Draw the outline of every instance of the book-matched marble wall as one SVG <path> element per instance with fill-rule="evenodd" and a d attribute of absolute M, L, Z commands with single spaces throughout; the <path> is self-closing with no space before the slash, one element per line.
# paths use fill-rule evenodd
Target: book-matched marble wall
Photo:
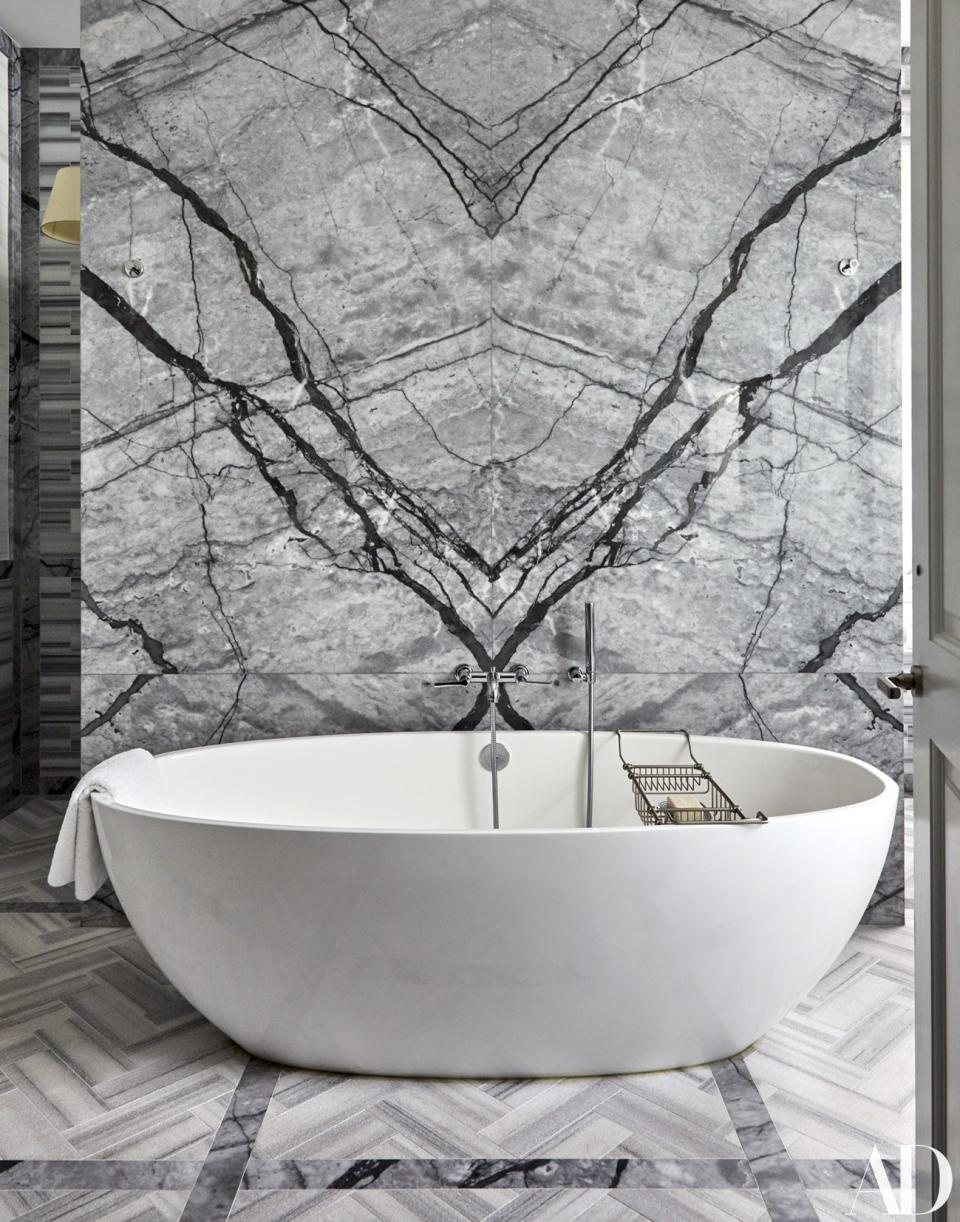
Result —
<path fill-rule="evenodd" d="M 582 600 L 595 599 L 600 622 L 600 722 L 774 737 L 849 750 L 899 773 L 902 725 L 874 682 L 900 660 L 899 7 L 895 0 L 567 1 L 549 5 L 320 0 L 299 3 L 85 0 L 83 360 L 84 729 L 88 762 L 129 744 L 161 748 L 264 735 L 478 725 L 483 712 L 471 695 L 427 686 L 465 659 L 560 675 L 581 657 Z M 505 695 L 501 719 L 516 727 L 581 726 L 583 691 L 563 685 Z M 902 863 L 895 845 L 871 915 L 894 921 L 902 913 Z"/>

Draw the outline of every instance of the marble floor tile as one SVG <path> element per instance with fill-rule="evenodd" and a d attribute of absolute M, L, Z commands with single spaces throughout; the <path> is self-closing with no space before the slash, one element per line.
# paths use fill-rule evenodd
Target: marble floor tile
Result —
<path fill-rule="evenodd" d="M 103 1190 L 87 1192 L 61 1191 L 45 1202 L 39 1202 L 30 1207 L 29 1198 L 22 1203 L 28 1206 L 27 1212 L 7 1215 L 3 1213 L 5 1204 L 0 1193 L 0 1219 L 9 1218 L 18 1222 L 178 1222 L 186 1199 L 186 1192 L 159 1191 L 150 1193 L 126 1191 Z M 16 1202 L 10 1202 L 10 1206 L 17 1207 Z M 34 1194 L 23 1194 L 28 1198 Z"/>
<path fill-rule="evenodd" d="M 544 1157 L 730 1157 L 740 1150 L 727 1111 L 708 1071 L 696 1069 L 679 1073 L 650 1074 L 600 1080 L 576 1079 L 505 1084 L 441 1083 L 404 1085 L 396 1080 L 349 1079 L 323 1082 L 321 1091 L 312 1094 L 306 1084 L 287 1074 L 261 1128 L 257 1151 L 277 1157 L 364 1156 L 396 1136 L 418 1157 L 534 1155 Z"/>
<path fill-rule="evenodd" d="M 723 1158 L 739 1155 L 740 1146 L 729 1114 L 710 1071 L 701 1066 L 668 1073 L 633 1075 L 617 1079 L 622 1088 L 619 1093 L 598 1107 L 599 1114 L 615 1120 L 629 1130 L 629 1134 L 612 1153 L 626 1156 L 654 1158 L 671 1157 Z"/>
<path fill-rule="evenodd" d="M 4 913 L 3 928 L 0 934 L 0 954 L 24 972 L 34 967 L 51 967 L 61 963 L 68 963 L 79 952 L 89 947 L 102 947 L 121 940 L 120 932 L 82 927 L 78 919 L 69 922 L 61 913 L 38 912 L 25 913 Z"/>
<path fill-rule="evenodd" d="M 876 1142 L 884 1154 L 896 1153 L 899 1145 L 913 1138 L 912 928 L 900 929 L 860 929 L 835 966 L 801 1005 L 744 1057 L 788 1151 L 795 1158 L 834 1157 L 838 1154 L 867 1157 Z"/>
<path fill-rule="evenodd" d="M 129 1055 L 111 1043 L 77 1016 L 69 1013 L 57 1013 L 36 1028 L 36 1037 L 39 1043 L 77 1075 L 94 1087 L 114 1079 L 131 1068 L 132 1061 Z"/>
<path fill-rule="evenodd" d="M 766 1222 L 768 1215 L 759 1191 L 718 1189 L 659 1190 L 653 1189 L 617 1189 L 610 1194 L 609 1201 L 619 1207 L 627 1207 L 641 1218 L 654 1222 L 746 1222 Z M 620 1214 L 628 1222 L 632 1215 Z M 609 1213 L 611 1219 L 618 1216 L 613 1213 Z"/>
<path fill-rule="evenodd" d="M 652 1222 L 763 1222 L 768 1217 L 758 1192 L 719 1190 L 659 1190 L 533 1189 L 517 1195 L 505 1191 L 429 1193 L 412 1191 L 391 1193 L 377 1190 L 348 1195 L 307 1191 L 239 1192 L 230 1217 L 231 1222 L 310 1222 L 321 1217 L 325 1222 L 370 1222 L 371 1217 L 386 1222 L 464 1222 L 468 1220 L 495 1222 L 574 1222 L 627 1222 L 631 1219 L 648 1219 Z"/>
<path fill-rule="evenodd" d="M 529 1154 L 536 1150 L 542 1157 L 554 1152 L 551 1145 L 558 1140 L 570 1147 L 570 1128 L 619 1093 L 615 1083 L 607 1079 L 567 1079 L 552 1086 L 546 1091 L 483 1128 L 483 1136 L 498 1145 L 506 1153 L 517 1156 Z M 610 1125 L 612 1140 L 609 1148 L 615 1148 L 630 1131 L 620 1125 Z"/>
<path fill-rule="evenodd" d="M 53 1159 L 76 1157 L 76 1151 L 50 1120 L 35 1108 L 28 1098 L 15 1088 L 0 1093 L 0 1158 Z"/>
<path fill-rule="evenodd" d="M 555 1191 L 536 1189 L 526 1191 L 487 1216 L 494 1222 L 525 1222 L 529 1219 L 542 1219 L 546 1222 L 571 1222 L 575 1219 L 593 1222 L 607 1222 L 617 1217 L 615 1210 L 622 1210 L 609 1193 L 594 1189 L 563 1189 Z M 386 1221 L 391 1215 L 385 1212 L 378 1215 Z"/>
<path fill-rule="evenodd" d="M 21 1191 L 9 1190 L 0 1190 L 0 1222 L 16 1222 L 21 1219 L 31 1211 L 53 1200 L 58 1194 L 58 1190 L 25 1190 Z"/>
<path fill-rule="evenodd" d="M 810 1197 L 822 1222 L 851 1222 L 852 1218 L 859 1222 L 878 1222 L 882 1219 L 889 1222 L 890 1215 L 884 1205 L 879 1192 L 866 1190 L 857 1195 L 854 1190 L 818 1190 L 810 1192 Z"/>
<path fill-rule="evenodd" d="M 288 1087 L 281 1096 L 289 1105 L 284 1107 L 278 1098 L 273 1100 L 261 1128 L 257 1145 L 257 1152 L 276 1157 L 295 1152 L 305 1155 L 324 1131 L 337 1130 L 339 1142 L 343 1135 L 340 1126 L 376 1107 L 402 1089 L 404 1083 L 397 1079 L 347 1078 L 331 1079 L 330 1075 L 316 1075 L 318 1090 L 314 1094 L 309 1083 L 298 1082 L 296 1093 Z M 377 1117 L 381 1130 L 395 1133 L 395 1128 L 378 1112 Z M 344 1150 L 344 1156 L 359 1156 L 365 1152 L 363 1145 Z M 280 1081 L 290 1080 L 286 1073 Z M 424 1149 L 423 1156 L 431 1152 Z"/>
<path fill-rule="evenodd" d="M 115 1108 L 96 1121 L 72 1130 L 68 1136 L 82 1156 L 95 1156 L 109 1149 L 118 1150 L 123 1148 L 123 1143 L 160 1125 L 175 1123 L 188 1113 L 199 1118 L 200 1109 L 205 1105 L 222 1099 L 235 1083 L 232 1063 L 227 1066 L 216 1066 L 198 1073 L 179 1075 L 175 1080 L 135 1101 Z M 208 1129 L 210 1140 L 216 1128 L 209 1120 L 202 1121 Z"/>
<path fill-rule="evenodd" d="M 373 1191 L 345 1196 L 335 1191 L 291 1190 L 261 1191 L 240 1190 L 229 1216 L 231 1222 L 309 1222 L 316 1218 L 358 1218 L 365 1222 L 377 1217 L 406 1217 L 422 1222 L 477 1222 L 495 1215 L 517 1197 L 515 1191 L 490 1189 L 444 1193 L 409 1192 L 399 1200 L 397 1194 Z"/>
<path fill-rule="evenodd" d="M 62 1131 L 104 1114 L 109 1109 L 84 1080 L 50 1051 L 38 1051 L 6 1066 L 5 1072 L 8 1078 L 34 1106 Z"/>
<path fill-rule="evenodd" d="M 66 804 L 62 799 L 36 798 L 26 802 L 10 815 L 0 820 L 0 901 L 16 898 L 56 901 L 73 900 L 45 884 L 49 866 L 50 846 L 56 837 Z"/>

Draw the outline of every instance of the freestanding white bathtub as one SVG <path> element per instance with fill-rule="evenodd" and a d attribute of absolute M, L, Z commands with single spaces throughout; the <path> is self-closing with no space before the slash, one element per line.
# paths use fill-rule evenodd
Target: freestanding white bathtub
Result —
<path fill-rule="evenodd" d="M 892 831 L 898 787 L 878 770 L 848 757 L 812 749 L 732 739 L 693 738 L 694 751 L 749 816 L 760 808 L 771 818 L 763 826 L 640 826 L 612 733 L 597 733 L 596 825 L 582 828 L 586 736 L 568 731 L 503 733 L 512 758 L 500 775 L 502 829 L 490 830 L 489 774 L 479 766 L 483 733 L 372 734 L 257 742 L 176 752 L 160 757 L 169 815 L 95 801 L 97 823 L 110 877 L 137 934 L 170 980 L 197 1009 L 243 1047 L 264 1058 L 304 1067 L 370 1074 L 501 1077 L 623 1073 L 674 1067 L 726 1057 L 748 1046 L 779 1020 L 824 973 L 855 929 L 878 877 Z M 681 737 L 638 734 L 629 743 L 635 760 L 680 760 Z"/>

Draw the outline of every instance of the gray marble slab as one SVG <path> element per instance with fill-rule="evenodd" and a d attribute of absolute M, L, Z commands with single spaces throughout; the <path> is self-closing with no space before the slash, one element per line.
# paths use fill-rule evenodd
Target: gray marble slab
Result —
<path fill-rule="evenodd" d="M 465 5 L 324 2 L 265 10 L 248 0 L 209 4 L 85 0 L 83 413 L 85 761 L 137 742 L 156 747 L 305 732 L 477 725 L 482 708 L 441 701 L 423 685 L 465 659 L 560 674 L 581 656 L 581 601 L 598 603 L 607 720 L 643 715 L 647 727 L 682 706 L 712 731 L 733 721 L 751 733 L 848 748 L 897 768 L 897 719 L 872 693 L 872 676 L 900 665 L 899 7 L 894 0 L 743 0 L 717 7 L 685 2 Z M 575 699 L 553 691 L 511 700 L 501 711 L 513 726 L 583 724 Z M 902 911 L 902 870 L 895 846 L 870 914 L 894 922 Z M 130 256 L 143 260 L 143 277 L 123 275 Z"/>

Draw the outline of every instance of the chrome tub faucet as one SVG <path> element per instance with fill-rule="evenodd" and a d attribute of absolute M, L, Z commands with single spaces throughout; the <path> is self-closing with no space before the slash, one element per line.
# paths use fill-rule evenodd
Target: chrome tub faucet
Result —
<path fill-rule="evenodd" d="M 489 713 L 491 788 L 493 827 L 499 829 L 499 806 L 496 711 L 502 685 L 508 683 L 551 686 L 556 682 L 552 679 L 539 680 L 531 678 L 529 669 L 520 663 L 508 670 L 499 670 L 495 667 L 485 671 L 474 668 L 468 664 L 461 664 L 455 668 L 453 679 L 433 683 L 435 688 L 466 687 L 482 683 L 486 689 Z"/>

